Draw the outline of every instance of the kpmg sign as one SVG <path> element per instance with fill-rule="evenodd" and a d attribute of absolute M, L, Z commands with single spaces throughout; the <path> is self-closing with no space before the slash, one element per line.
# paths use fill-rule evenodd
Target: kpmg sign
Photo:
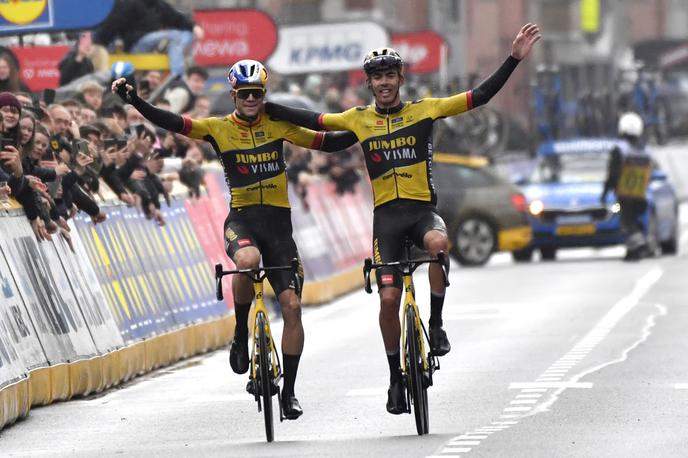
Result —
<path fill-rule="evenodd" d="M 377 24 L 370 22 L 359 22 L 355 23 L 341 23 L 279 28 L 279 41 L 277 49 L 268 62 L 269 67 L 274 71 L 284 74 L 315 72 L 342 71 L 361 68 L 366 53 L 371 49 L 389 45 L 389 37 L 384 28 Z"/>

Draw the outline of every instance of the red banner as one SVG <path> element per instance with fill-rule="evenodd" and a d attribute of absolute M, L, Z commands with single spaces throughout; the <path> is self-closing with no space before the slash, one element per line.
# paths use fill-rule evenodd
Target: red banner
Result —
<path fill-rule="evenodd" d="M 391 40 L 393 48 L 398 51 L 404 60 L 408 65 L 407 70 L 412 73 L 428 73 L 437 71 L 440 67 L 441 53 L 442 46 L 445 42 L 443 36 L 431 31 L 417 32 L 392 34 Z"/>
<path fill-rule="evenodd" d="M 33 91 L 37 91 L 48 88 L 51 89 L 57 88 L 59 84 L 60 73 L 58 67 L 59 62 L 70 49 L 68 46 L 60 45 L 53 46 L 19 47 L 10 48 L 16 56 L 20 65 L 20 79 Z"/>
<path fill-rule="evenodd" d="M 277 44 L 277 28 L 271 17 L 261 11 L 246 9 L 242 10 L 216 10 L 198 11 L 194 13 L 194 20 L 205 32 L 205 37 L 194 45 L 194 58 L 197 65 L 216 66 L 228 66 L 242 59 L 252 59 L 264 61 L 271 55 Z"/>

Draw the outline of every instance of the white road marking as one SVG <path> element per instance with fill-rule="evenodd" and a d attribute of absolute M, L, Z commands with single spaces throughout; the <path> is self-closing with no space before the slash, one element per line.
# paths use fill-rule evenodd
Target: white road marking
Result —
<path fill-rule="evenodd" d="M 462 446 L 475 445 L 479 445 L 481 441 L 473 441 L 466 440 L 462 441 L 453 441 L 448 443 L 447 445 L 450 446 Z"/>
<path fill-rule="evenodd" d="M 545 382 L 514 382 L 509 385 L 508 389 L 519 389 L 540 388 L 549 389 L 572 388 L 592 388 L 593 383 L 589 382 L 551 381 Z"/>
<path fill-rule="evenodd" d="M 546 370 L 533 382 L 514 382 L 509 385 L 508 389 L 520 389 L 521 393 L 504 409 L 500 419 L 515 419 L 519 420 L 548 410 L 556 401 L 561 393 L 567 389 L 576 388 L 590 389 L 594 385 L 590 382 L 579 382 L 584 376 L 608 366 L 625 360 L 629 352 L 646 340 L 650 334 L 650 330 L 655 324 L 655 315 L 650 315 L 643 330 L 641 338 L 623 352 L 621 357 L 576 375 L 565 381 L 560 381 L 576 364 L 582 360 L 604 339 L 619 322 L 626 315 L 638 304 L 640 300 L 659 279 L 663 273 L 661 268 L 655 267 L 637 281 L 631 293 L 619 300 L 585 336 L 566 354 Z M 539 400 L 535 399 L 517 399 L 527 396 L 538 397 L 542 394 L 530 395 L 526 393 L 543 393 L 549 389 L 557 390 L 544 403 L 538 404 Z M 507 429 L 519 422 L 514 420 L 503 428 L 487 427 L 477 428 L 475 432 L 492 433 Z M 454 442 L 460 439 L 479 439 L 470 433 L 450 440 Z M 666 315 L 666 308 L 658 304 L 659 315 Z M 455 449 L 443 448 L 441 453 L 458 453 Z M 678 389 L 688 389 L 688 383 L 674 385 Z M 521 406 L 524 404 L 533 404 L 530 406 Z M 470 449 L 459 453 L 468 453 Z M 480 439 L 487 439 L 486 435 Z"/>
<path fill-rule="evenodd" d="M 676 383 L 674 386 L 675 389 L 688 389 L 688 383 Z"/>
<path fill-rule="evenodd" d="M 372 396 L 387 395 L 387 387 L 375 387 L 373 388 L 367 388 L 355 389 L 349 390 L 346 394 L 347 397 L 364 396 Z"/>
<path fill-rule="evenodd" d="M 444 448 L 441 453 L 463 453 L 470 452 L 472 448 L 468 447 L 460 447 L 458 448 Z"/>

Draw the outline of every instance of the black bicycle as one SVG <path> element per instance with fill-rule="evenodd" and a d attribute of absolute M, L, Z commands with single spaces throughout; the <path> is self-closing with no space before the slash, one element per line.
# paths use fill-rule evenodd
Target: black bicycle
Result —
<path fill-rule="evenodd" d="M 254 324 L 253 331 L 253 343 L 251 347 L 251 353 L 248 391 L 253 394 L 258 406 L 258 411 L 264 414 L 266 438 L 268 442 L 274 441 L 274 434 L 272 402 L 272 396 L 277 395 L 280 408 L 280 422 L 284 421 L 279 384 L 282 374 L 279 356 L 275 346 L 270 327 L 267 310 L 263 298 L 263 281 L 269 271 L 290 270 L 294 276 L 296 295 L 300 294 L 301 284 L 298 276 L 299 264 L 297 259 L 293 259 L 290 266 L 268 267 L 260 267 L 253 269 L 244 269 L 224 271 L 221 264 L 216 264 L 215 269 L 217 300 L 223 300 L 222 279 L 225 275 L 242 274 L 252 279 L 254 285 L 255 301 L 255 306 L 252 311 L 251 320 Z"/>
<path fill-rule="evenodd" d="M 412 243 L 407 240 L 405 244 L 406 254 L 406 260 L 384 263 L 373 263 L 370 258 L 366 258 L 364 265 L 365 289 L 368 294 L 372 293 L 370 278 L 371 270 L 383 267 L 392 267 L 402 274 L 405 294 L 402 318 L 401 372 L 406 390 L 408 411 L 410 415 L 412 403 L 415 416 L 416 427 L 418 435 L 428 434 L 429 430 L 429 415 L 427 389 L 433 385 L 433 373 L 440 369 L 439 358 L 426 350 L 429 346 L 429 337 L 420 315 L 415 299 L 415 292 L 412 276 L 414 271 L 424 263 L 437 263 L 442 266 L 445 286 L 449 286 L 448 276 L 445 263 L 446 259 L 444 252 L 439 252 L 437 258 L 419 259 L 411 259 L 410 254 Z"/>

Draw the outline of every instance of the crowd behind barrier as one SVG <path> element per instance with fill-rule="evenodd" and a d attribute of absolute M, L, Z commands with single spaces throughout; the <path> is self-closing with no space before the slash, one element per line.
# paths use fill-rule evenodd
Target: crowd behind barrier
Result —
<path fill-rule="evenodd" d="M 98 202 L 107 219 L 98 225 L 84 212 L 69 220 L 71 241 L 59 236 L 49 241 L 38 241 L 17 201 L 0 212 L 0 347 L 0 427 L 27 415 L 31 407 L 94 393 L 180 359 L 226 345 L 231 337 L 232 322 L 231 281 L 224 282 L 226 303 L 220 303 L 214 298 L 213 264 L 220 262 L 227 268 L 234 268 L 225 254 L 222 230 L 229 196 L 220 167 L 211 165 L 205 168 L 204 191 L 197 199 L 174 195 L 169 204 L 160 205 L 167 224 L 157 227 L 151 223 L 139 208 L 126 206 L 112 197 Z M 293 207 L 294 234 L 303 261 L 306 280 L 303 294 L 305 303 L 321 303 L 361 285 L 360 265 L 363 258 L 369 255 L 372 225 L 372 205 L 369 186 L 362 182 L 344 195 L 337 194 L 335 183 L 323 179 L 310 183 L 303 202 L 290 190 Z"/>

